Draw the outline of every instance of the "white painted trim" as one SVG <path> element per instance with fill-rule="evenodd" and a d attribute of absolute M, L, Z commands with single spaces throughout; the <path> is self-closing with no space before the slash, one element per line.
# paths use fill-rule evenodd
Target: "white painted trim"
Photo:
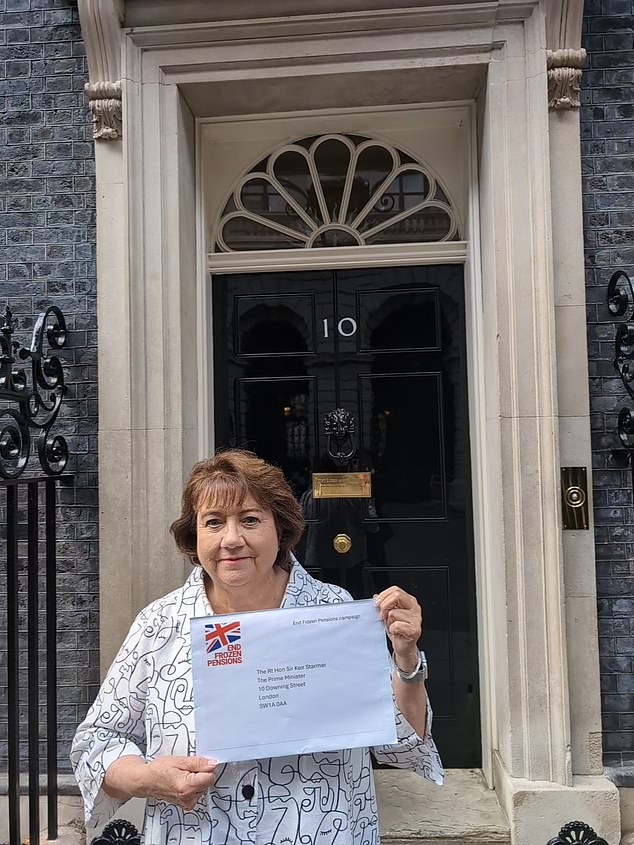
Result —
<path fill-rule="evenodd" d="M 365 136 L 369 142 L 374 142 L 402 152 L 411 157 L 425 173 L 438 184 L 447 197 L 453 222 L 449 237 L 456 233 L 464 233 L 466 208 L 467 202 L 457 197 L 455 184 L 451 189 L 446 172 L 442 173 L 435 162 L 429 156 L 412 147 L 399 133 L 423 112 L 426 130 L 456 130 L 469 118 L 470 101 L 459 100 L 440 104 L 432 103 L 396 104 L 371 107 L 337 108 L 244 116 L 200 119 L 202 143 L 230 144 L 234 141 L 238 125 L 245 123 L 244 133 L 250 133 L 261 138 L 270 138 L 271 143 L 261 147 L 253 158 L 244 161 L 240 170 L 236 171 L 233 189 L 218 197 L 215 208 L 207 208 L 210 237 L 208 242 L 213 245 L 218 239 L 220 222 L 228 199 L 235 194 L 235 184 L 239 184 L 249 177 L 258 162 L 263 160 L 270 161 L 288 144 L 294 143 L 297 138 L 322 134 L 324 120 L 340 117 L 346 119 L 347 133 Z M 377 117 L 386 115 L 388 129 L 375 127 Z M 401 122 L 396 133 L 389 124 L 389 115 Z M 280 136 L 279 125 L 284 126 L 284 141 Z M 370 127 L 358 125 L 365 120 L 370 121 Z M 234 200 L 239 209 L 241 203 L 234 195 Z M 239 216 L 243 211 L 233 212 Z"/>
<path fill-rule="evenodd" d="M 474 558 L 475 570 L 481 738 L 482 746 L 482 771 L 488 786 L 493 789 L 493 767 L 492 750 L 494 746 L 495 728 L 494 684 L 492 677 L 495 670 L 493 632 L 488 621 L 492 616 L 491 602 L 494 588 L 488 563 L 493 553 L 490 522 L 491 510 L 486 504 L 492 500 L 487 470 L 488 459 L 485 375 L 485 354 L 483 346 L 485 327 L 483 312 L 483 282 L 481 260 L 480 202 L 478 172 L 477 116 L 475 103 L 470 110 L 471 131 L 469 205 L 466 224 L 467 250 L 464 273 L 467 380 Z"/>
<path fill-rule="evenodd" d="M 271 122 L 279 120 L 289 120 L 305 118 L 310 118 L 316 120 L 322 117 L 337 115 L 363 115 L 374 116 L 378 114 L 394 112 L 413 112 L 417 111 L 428 112 L 430 120 L 441 118 L 447 119 L 450 113 L 462 109 L 468 109 L 473 105 L 471 100 L 452 100 L 447 102 L 385 104 L 374 106 L 357 106 L 346 108 L 335 108 L 280 112 L 268 112 L 243 115 L 224 115 L 220 117 L 206 117 L 197 119 L 201 126 L 212 125 L 226 125 L 230 128 L 232 124 L 243 122 L 252 123 L 262 121 Z M 444 123 L 432 122 L 433 128 L 448 125 L 453 125 L 453 122 Z M 431 167 L 431 163 L 425 162 L 425 165 Z M 389 139 L 387 143 L 394 144 Z"/>
<path fill-rule="evenodd" d="M 199 315 L 206 315 L 206 328 L 199 337 L 199 360 L 204 360 L 209 376 L 199 385 L 202 409 L 200 415 L 200 457 L 212 454 L 215 444 L 213 417 L 213 352 L 212 277 L 227 274 L 301 271 L 371 267 L 458 264 L 465 265 L 470 257 L 479 256 L 480 245 L 477 225 L 479 214 L 477 199 L 470 197 L 467 214 L 464 209 L 454 209 L 462 231 L 466 230 L 468 216 L 468 238 L 477 233 L 478 241 L 470 244 L 465 241 L 401 244 L 388 244 L 307 249 L 303 248 L 236 252 L 209 252 L 206 257 L 206 268 L 199 273 Z M 322 118 L 353 113 L 367 115 L 372 125 L 372 139 L 393 145 L 398 143 L 378 129 L 381 119 L 389 121 L 389 114 L 409 112 L 425 112 L 425 128 L 456 127 L 462 119 L 471 123 L 468 179 L 477 190 L 477 173 L 473 103 L 457 101 L 452 103 L 396 105 L 282 113 L 278 115 L 265 114 L 232 118 L 203 118 L 198 121 L 199 199 L 199 230 L 205 230 L 204 184 L 202 136 L 207 126 L 214 125 L 214 140 L 222 140 L 226 126 L 226 141 L 232 137 L 234 130 L 231 124 L 243 123 L 245 133 L 256 121 L 262 125 L 296 120 L 307 121 L 306 134 L 320 134 L 315 125 Z M 486 671 L 480 666 L 482 757 L 485 777 L 492 787 L 490 748 L 484 743 L 491 738 L 491 727 L 483 721 L 492 708 L 490 699 L 485 703 L 486 687 L 482 681 Z M 465 321 L 468 373 L 475 368 L 471 359 L 472 351 L 482 333 L 482 316 L 474 311 Z M 483 594 L 482 573 L 486 568 L 486 556 L 474 545 L 476 592 Z M 464 271 L 465 298 L 470 287 L 481 284 L 481 277 L 473 275 L 470 269 L 480 264 L 478 257 Z M 440 177 L 433 161 L 425 159 L 424 166 L 450 197 L 451 192 Z M 468 405 L 470 415 L 478 385 L 468 379 Z M 470 468 L 472 488 L 476 490 L 476 470 L 472 455 Z M 481 308 L 481 290 L 473 300 L 473 309 Z M 415 159 L 416 154 L 401 143 L 402 148 Z M 268 155 L 281 145 L 275 140 Z M 478 406 L 484 410 L 485 403 L 482 397 Z M 482 463 L 485 468 L 488 460 L 484 454 Z M 470 450 L 475 449 L 471 435 Z"/>
<path fill-rule="evenodd" d="M 197 292 L 197 353 L 198 371 L 200 375 L 198 383 L 198 457 L 202 460 L 213 452 L 212 398 L 214 394 L 213 378 L 214 374 L 213 358 L 212 313 L 208 268 L 205 253 L 206 242 L 203 181 L 203 165 L 201 153 L 201 124 L 196 120 L 196 227 L 198 248 L 196 258 Z"/>
<path fill-rule="evenodd" d="M 215 83 L 279 79 L 283 85 L 284 78 L 347 73 L 404 69 L 458 67 L 466 65 L 486 66 L 503 45 L 491 30 L 482 29 L 468 35 L 464 30 L 431 30 L 412 26 L 398 30 L 380 28 L 369 32 L 354 30 L 337 32 L 327 38 L 320 32 L 305 37 L 267 36 L 260 30 L 238 35 L 237 42 L 203 38 L 175 47 L 141 46 L 143 77 L 147 82 L 162 81 L 166 84 Z M 212 30 L 218 36 L 222 34 L 217 30 Z M 226 109 L 221 116 L 228 116 Z"/>
<path fill-rule="evenodd" d="M 250 251 L 230 253 L 208 253 L 207 264 L 209 272 L 214 274 L 286 271 L 291 270 L 295 271 L 376 266 L 424 265 L 445 263 L 464 263 L 468 253 L 466 241 L 427 243 L 406 245 L 399 244 L 261 251 Z"/>
<path fill-rule="evenodd" d="M 198 416 L 199 428 L 198 452 L 200 459 L 211 454 L 215 447 L 213 419 L 213 334 L 211 277 L 231 273 L 279 272 L 388 266 L 415 266 L 454 263 L 464 264 L 467 256 L 467 243 L 460 241 L 396 245 L 392 244 L 310 249 L 300 249 L 219 253 L 209 252 L 201 263 L 198 274 L 198 312 L 199 316 L 198 357 L 201 375 L 206 369 L 208 376 L 200 379 Z M 368 119 L 371 128 L 365 130 L 374 140 L 391 145 L 400 144 L 402 149 L 416 160 L 419 156 L 403 142 L 379 131 L 378 124 L 383 115 L 388 127 L 393 121 L 390 116 L 401 114 L 410 117 L 417 113 L 424 113 L 424 124 L 427 129 L 451 129 L 470 119 L 471 102 L 462 99 L 443 103 L 418 103 L 307 110 L 232 116 L 197 118 L 198 214 L 197 227 L 203 234 L 202 245 L 211 234 L 204 228 L 208 224 L 204 193 L 204 155 L 205 131 L 213 127 L 213 142 L 226 143 L 235 137 L 236 125 L 244 124 L 244 132 L 254 132 L 259 138 L 272 132 L 270 147 L 260 153 L 260 158 L 270 156 L 280 145 L 278 125 L 288 125 L 288 139 L 321 133 L 320 124 L 324 119 L 347 115 Z M 455 201 L 450 190 L 432 162 L 425 158 L 424 165 L 432 177 L 441 184 L 451 203 L 461 231 L 465 225 L 465 211 Z M 236 179 L 248 172 L 255 162 L 249 160 L 236 175 Z M 210 218 L 214 220 L 219 209 L 211 210 Z M 200 319 L 205 321 L 204 328 L 200 328 Z"/>
<path fill-rule="evenodd" d="M 357 142 L 349 132 L 322 133 L 306 148 L 306 138 L 280 145 L 262 161 L 249 167 L 248 171 L 239 175 L 229 195 L 221 204 L 211 226 L 213 241 L 220 246 L 223 252 L 240 252 L 227 241 L 236 239 L 225 236 L 225 225 L 236 219 L 251 221 L 266 229 L 276 231 L 304 244 L 305 248 L 315 248 L 316 241 L 326 231 L 345 232 L 360 245 L 368 245 L 375 235 L 408 218 L 415 219 L 417 213 L 429 208 L 444 212 L 449 222 L 448 231 L 441 237 L 433 238 L 434 242 L 454 240 L 458 230 L 457 216 L 449 200 L 445 202 L 436 196 L 439 187 L 444 197 L 450 196 L 450 191 L 417 156 L 408 154 L 414 161 L 404 161 L 402 146 L 377 137 L 375 133 Z M 352 186 L 362 156 L 368 149 L 380 148 L 393 162 L 380 181 L 373 185 L 371 195 L 351 221 L 347 223 Z M 427 191 L 418 202 L 401 211 L 390 209 L 383 212 L 380 222 L 368 228 L 363 226 L 373 208 L 379 205 L 397 179 L 407 173 L 418 173 L 427 181 Z M 347 149 L 348 163 L 339 174 L 343 179 L 338 212 L 334 219 L 328 209 L 317 158 L 318 152 L 325 143 L 335 143 Z M 288 153 L 298 156 L 304 160 L 318 204 L 319 213 L 315 210 L 311 217 L 306 200 L 303 206 L 279 179 L 276 170 L 277 162 Z M 246 207 L 243 192 L 248 183 L 264 182 L 293 210 L 305 226 L 293 228 L 276 221 L 273 214 Z M 231 199 L 234 210 L 227 213 L 226 208 Z M 430 242 L 421 236 L 417 242 Z M 393 237 L 387 242 L 398 243 Z"/>

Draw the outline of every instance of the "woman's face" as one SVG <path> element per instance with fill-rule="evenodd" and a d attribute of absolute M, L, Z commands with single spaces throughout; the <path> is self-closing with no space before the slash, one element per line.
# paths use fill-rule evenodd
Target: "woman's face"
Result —
<path fill-rule="evenodd" d="M 279 549 L 278 533 L 273 513 L 261 507 L 252 496 L 247 496 L 242 504 L 226 510 L 215 509 L 213 503 L 203 504 L 197 514 L 197 556 L 204 570 L 210 577 L 215 587 L 227 589 L 249 586 L 256 594 L 259 584 L 263 587 L 270 583 L 273 568 Z"/>

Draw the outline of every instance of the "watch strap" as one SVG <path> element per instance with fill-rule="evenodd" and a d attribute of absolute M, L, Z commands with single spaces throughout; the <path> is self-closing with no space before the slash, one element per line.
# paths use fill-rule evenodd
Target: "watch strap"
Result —
<path fill-rule="evenodd" d="M 428 670 L 426 657 L 422 651 L 419 651 L 418 656 L 418 660 L 416 668 L 412 672 L 407 673 L 400 669 L 393 654 L 392 657 L 393 668 L 400 680 L 406 683 L 419 683 L 425 681 L 428 676 Z"/>

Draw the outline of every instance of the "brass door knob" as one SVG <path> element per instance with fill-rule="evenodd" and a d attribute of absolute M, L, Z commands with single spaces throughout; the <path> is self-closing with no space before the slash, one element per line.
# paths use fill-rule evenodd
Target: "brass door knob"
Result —
<path fill-rule="evenodd" d="M 346 534 L 337 534 L 333 540 L 333 546 L 336 551 L 341 554 L 344 554 L 350 551 L 352 544 L 351 538 Z"/>

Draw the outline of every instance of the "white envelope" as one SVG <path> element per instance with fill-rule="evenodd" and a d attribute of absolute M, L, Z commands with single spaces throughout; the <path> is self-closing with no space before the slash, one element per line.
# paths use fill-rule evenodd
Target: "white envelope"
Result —
<path fill-rule="evenodd" d="M 196 753 L 221 762 L 228 762 L 396 743 L 396 731 L 389 658 L 384 627 L 372 600 L 231 614 L 193 619 L 191 624 L 196 741 Z"/>

